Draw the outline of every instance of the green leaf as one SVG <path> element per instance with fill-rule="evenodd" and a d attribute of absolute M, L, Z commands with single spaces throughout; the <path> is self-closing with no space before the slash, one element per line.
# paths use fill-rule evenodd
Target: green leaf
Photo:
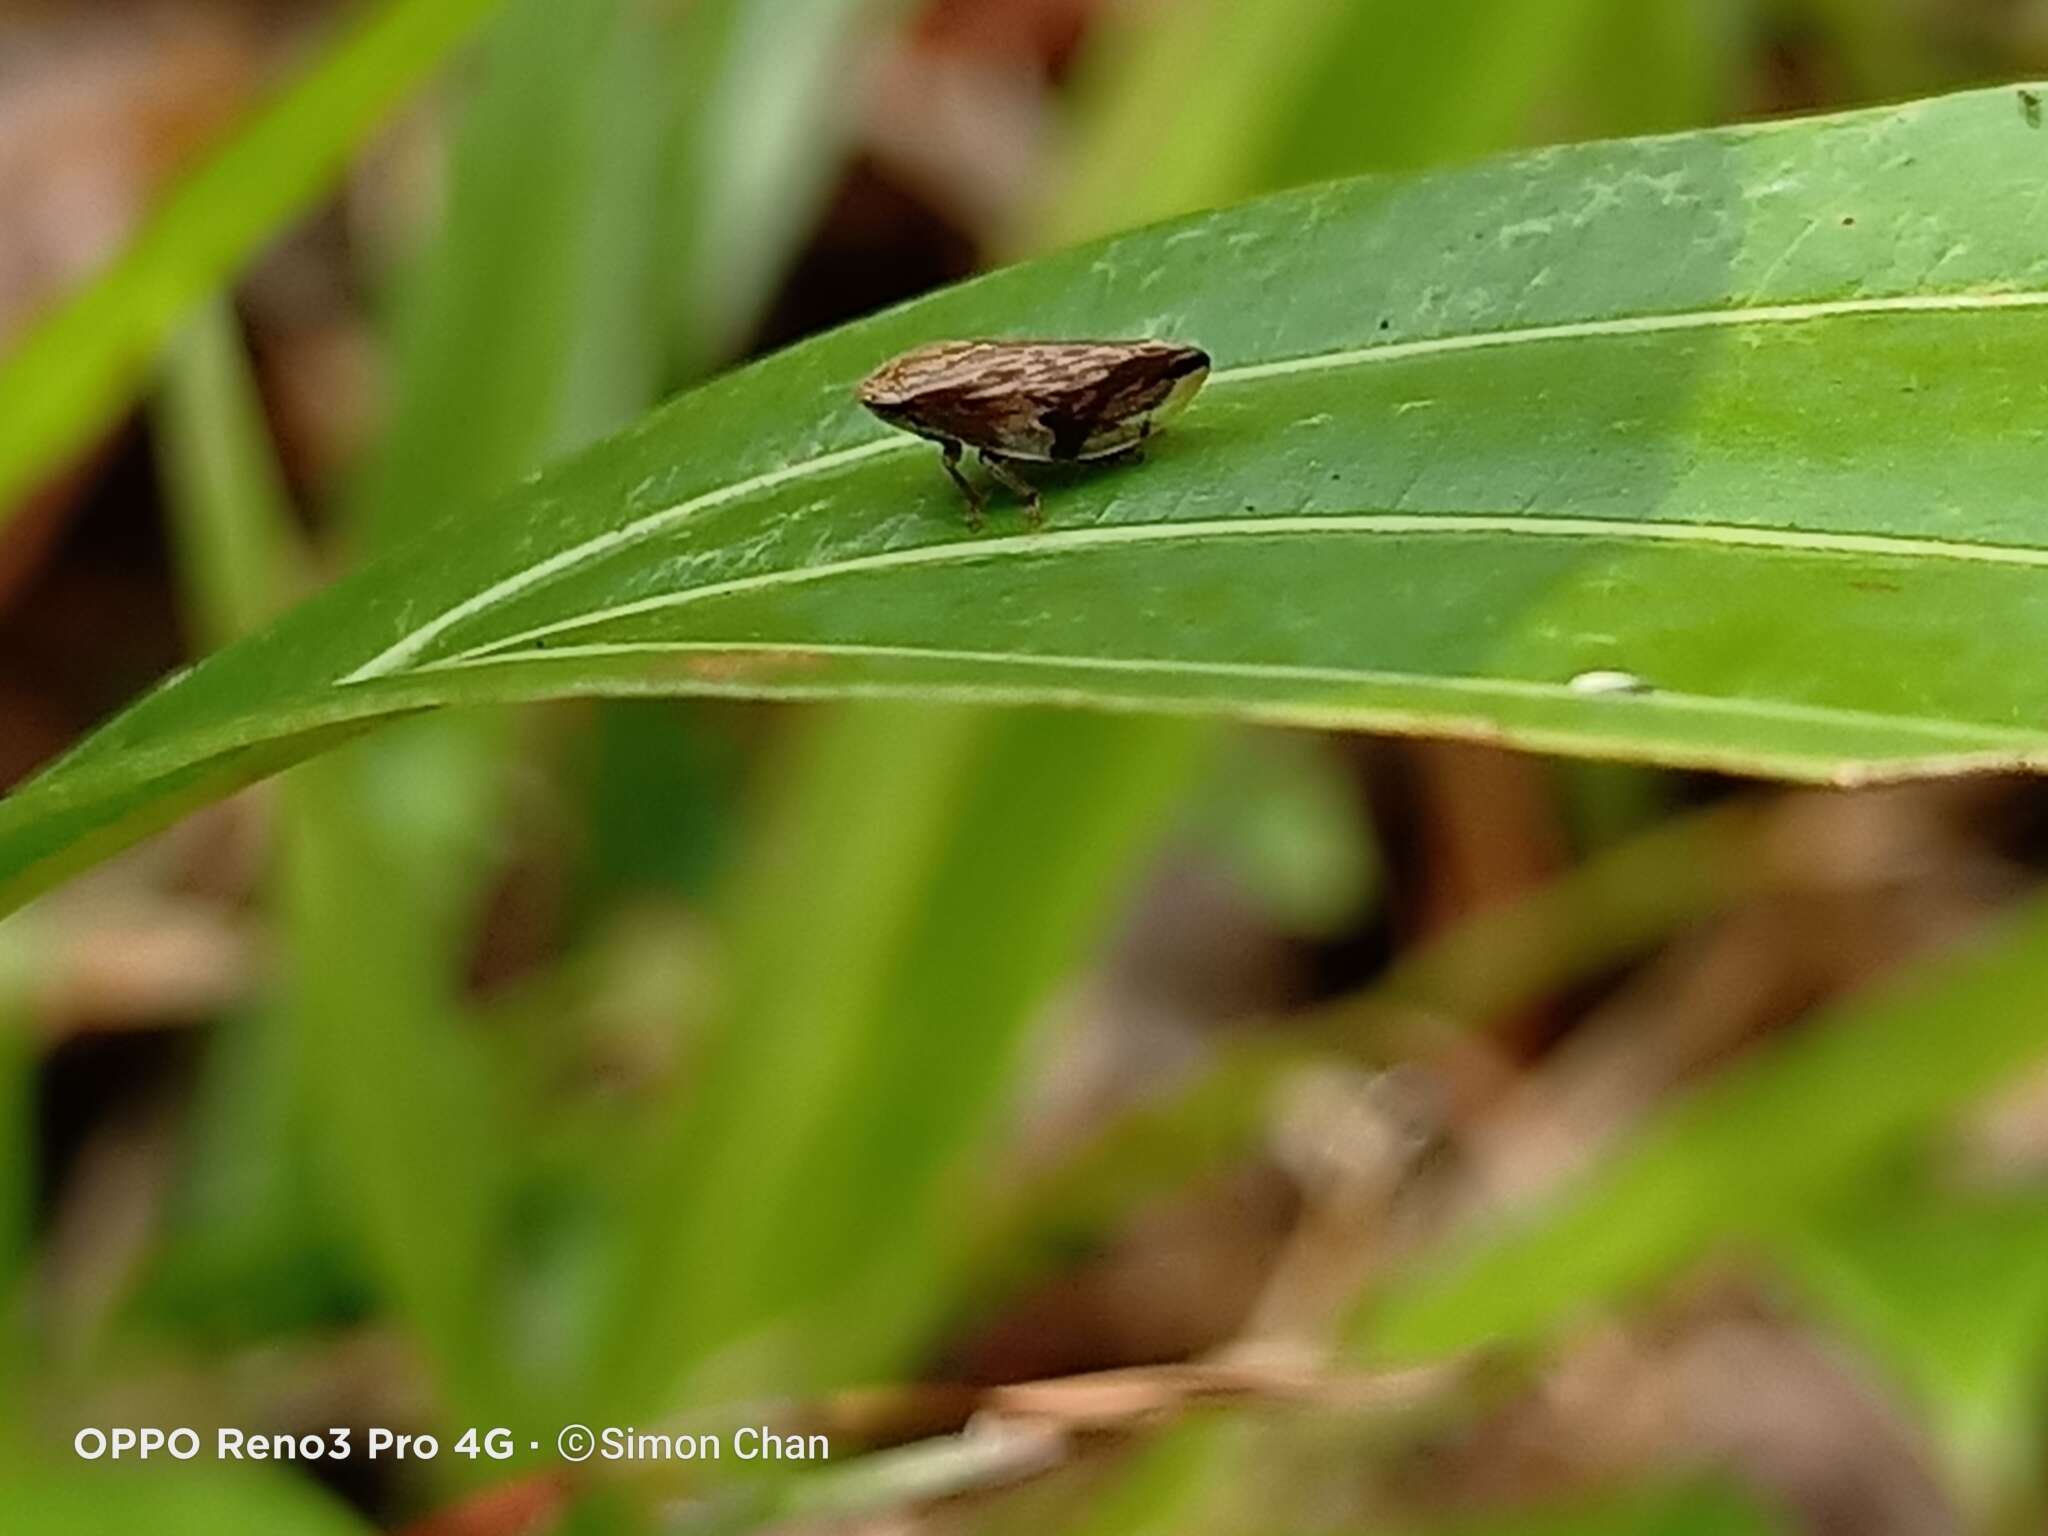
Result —
<path fill-rule="evenodd" d="M 380 0 L 343 38 L 171 194 L 109 271 L 41 321 L 0 366 L 0 526 L 4 524 L 35 477 L 81 446 L 117 412 L 155 352 L 195 302 L 230 278 L 260 247 L 319 198 L 391 107 L 424 80 L 494 7 L 498 0 Z"/>
<path fill-rule="evenodd" d="M 585 693 L 1040 700 L 1475 737 L 1544 749 L 1826 780 L 2039 762 L 2048 746 L 2040 686 L 2009 660 L 2047 641 L 2048 609 L 2035 601 L 2048 404 L 2048 258 L 2029 221 L 2048 144 L 2009 88 L 1861 115 L 1554 151 L 1414 180 L 1337 183 L 1169 225 L 1006 271 L 822 338 L 690 393 L 631 431 L 473 513 L 456 515 L 255 638 L 162 688 L 0 809 L 0 893 L 18 898 L 188 806 L 381 718 L 440 705 Z M 930 447 L 880 430 L 849 398 L 876 360 L 922 338 L 1001 331 L 1190 336 L 1213 350 L 1219 375 L 1144 465 L 1048 476 L 1047 531 L 969 536 Z M 1638 679 L 1630 692 L 1575 687 L 1587 675 Z"/>
<path fill-rule="evenodd" d="M 1774 1044 L 1662 1113 L 1627 1148 L 1552 1202 L 1395 1276 L 1356 1321 L 1359 1342 L 1376 1356 L 1432 1358 L 1491 1344 L 1530 1343 L 1724 1245 L 1765 1239 L 1849 1184 L 1878 1158 L 1939 1127 L 1947 1118 L 2048 1052 L 2048 1032 L 2036 1002 L 2048 982 L 2048 904 L 2036 902 L 1997 941 L 1923 970 L 1880 996 L 1841 1004 L 1793 1038 Z"/>

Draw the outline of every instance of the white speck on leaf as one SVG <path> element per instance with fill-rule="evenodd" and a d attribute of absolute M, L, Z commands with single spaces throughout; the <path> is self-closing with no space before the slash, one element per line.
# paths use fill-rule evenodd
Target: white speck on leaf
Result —
<path fill-rule="evenodd" d="M 1637 675 L 1625 671 L 1601 669 L 1588 671 L 1578 674 L 1571 679 L 1569 686 L 1575 692 L 1595 696 L 1644 694 L 1650 691 L 1650 685 Z"/>

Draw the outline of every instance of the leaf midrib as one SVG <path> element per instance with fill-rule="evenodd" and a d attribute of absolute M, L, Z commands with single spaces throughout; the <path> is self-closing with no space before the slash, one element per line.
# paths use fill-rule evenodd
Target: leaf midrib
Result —
<path fill-rule="evenodd" d="M 1210 389 L 1267 379 L 1522 345 L 1855 318 L 1937 313 L 1965 314 L 2048 308 L 2048 290 L 1901 295 L 1661 313 L 1467 333 L 1344 349 L 1216 371 Z M 731 483 L 637 518 L 512 573 L 421 625 L 336 682 L 359 683 L 405 670 L 439 635 L 545 581 L 650 538 L 700 512 L 873 458 L 923 447 L 920 439 L 893 433 Z M 1024 548 L 1039 552 L 1061 538 L 1172 529 L 1214 538 L 1220 530 L 1279 533 L 1284 519 L 1150 525 L 1131 529 L 1085 529 L 934 546 L 759 574 L 593 612 L 507 637 L 449 659 L 460 660 L 535 638 L 756 585 L 813 580 L 900 559 L 904 563 L 980 558 Z M 1707 523 L 1661 524 L 1614 521 L 1597 525 L 1620 536 L 1861 553 L 1881 553 L 2023 565 L 2048 564 L 2048 555 L 2022 546 L 1983 545 L 1879 535 L 1825 535 Z M 1593 527 L 1592 520 L 1524 518 L 1461 531 L 1560 536 Z M 1338 519 L 1348 530 L 1399 531 L 1355 517 Z M 1453 531 L 1451 519 L 1432 518 L 1426 531 Z"/>

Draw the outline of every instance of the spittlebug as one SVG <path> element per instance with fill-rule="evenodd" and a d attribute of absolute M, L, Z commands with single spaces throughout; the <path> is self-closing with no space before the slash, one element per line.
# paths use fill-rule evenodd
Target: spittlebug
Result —
<path fill-rule="evenodd" d="M 1040 523 L 1040 493 L 1017 472 L 1021 463 L 1073 463 L 1135 455 L 1158 428 L 1192 399 L 1209 375 L 1210 357 L 1197 347 L 1156 340 L 1070 342 L 973 340 L 933 343 L 904 354 L 877 368 L 859 387 L 859 400 L 887 423 L 939 443 L 944 467 L 967 500 L 969 525 L 978 529 L 986 499 L 959 467 L 963 450 L 973 448 L 992 477 L 1022 500 L 1030 526 Z"/>

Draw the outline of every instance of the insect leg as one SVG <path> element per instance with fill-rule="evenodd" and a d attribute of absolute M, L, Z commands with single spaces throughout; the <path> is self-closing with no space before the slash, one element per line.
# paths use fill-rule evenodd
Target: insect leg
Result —
<path fill-rule="evenodd" d="M 945 440 L 942 444 L 942 462 L 945 469 L 968 503 L 967 521 L 971 530 L 979 531 L 983 525 L 984 496 L 968 479 L 960 468 L 963 444 L 954 440 Z"/>
<path fill-rule="evenodd" d="M 1040 492 L 1017 472 L 1014 462 L 986 450 L 978 450 L 981 461 L 992 477 L 1019 498 L 1024 507 L 1027 524 L 1035 529 L 1043 522 Z"/>

